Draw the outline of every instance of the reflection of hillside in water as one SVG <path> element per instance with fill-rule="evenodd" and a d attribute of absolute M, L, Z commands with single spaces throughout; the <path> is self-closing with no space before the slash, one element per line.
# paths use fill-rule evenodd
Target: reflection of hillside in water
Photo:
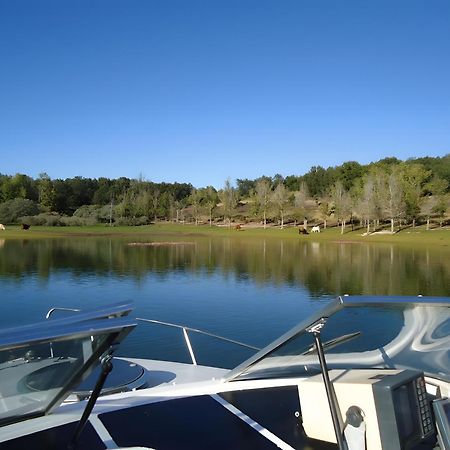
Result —
<path fill-rule="evenodd" d="M 386 244 L 347 244 L 304 242 L 294 240 L 256 239 L 235 238 L 195 239 L 195 245 L 177 245 L 148 247 L 128 246 L 126 241 L 119 239 L 77 238 L 28 241 L 6 241 L 0 248 L 0 277 L 17 278 L 33 274 L 44 279 L 48 278 L 51 272 L 60 271 L 68 272 L 73 276 L 125 276 L 140 279 L 150 272 L 163 278 L 166 274 L 174 272 L 198 273 L 204 276 L 218 272 L 224 275 L 253 280 L 259 283 L 303 285 L 314 295 L 346 293 L 357 294 L 397 294 L 450 295 L 450 251 L 443 248 L 407 248 Z"/>

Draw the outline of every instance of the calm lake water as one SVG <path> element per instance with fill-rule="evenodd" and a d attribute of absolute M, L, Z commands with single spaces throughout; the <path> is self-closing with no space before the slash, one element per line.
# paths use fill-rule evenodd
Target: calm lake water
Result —
<path fill-rule="evenodd" d="M 135 307 L 133 316 L 178 323 L 205 330 L 262 347 L 339 294 L 410 295 L 450 296 L 450 252 L 448 247 L 430 248 L 422 247 L 412 248 L 383 244 L 306 242 L 301 240 L 253 239 L 237 238 L 190 238 L 184 244 L 167 246 L 129 246 L 129 240 L 117 238 L 81 238 L 21 241 L 15 240 L 0 241 L 0 327 L 7 327 L 43 319 L 48 309 L 55 306 L 85 308 L 117 302 L 132 301 Z M 118 353 L 136 357 L 189 360 L 179 330 L 141 323 L 123 343 Z M 251 354 L 210 339 L 196 336 L 192 338 L 199 362 L 231 367 Z"/>

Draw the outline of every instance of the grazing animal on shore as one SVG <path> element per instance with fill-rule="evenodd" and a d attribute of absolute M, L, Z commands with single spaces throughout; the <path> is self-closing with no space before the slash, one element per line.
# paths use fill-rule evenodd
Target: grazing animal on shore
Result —
<path fill-rule="evenodd" d="M 28 224 L 22 224 L 21 228 L 24 230 L 28 230 L 30 227 L 30 225 Z"/>
<path fill-rule="evenodd" d="M 5 226 L 2 224 L 0 224 L 0 230 L 6 230 Z"/>
<path fill-rule="evenodd" d="M 300 234 L 307 235 L 309 234 L 306 228 L 302 227 L 301 226 L 298 230 L 299 235 Z"/>
<path fill-rule="evenodd" d="M 314 226 L 313 228 L 312 226 L 311 233 L 320 233 L 320 227 L 318 226 Z"/>
<path fill-rule="evenodd" d="M 241 226 L 242 225 L 239 224 L 235 225 L 235 230 L 237 230 L 237 231 L 241 230 Z"/>

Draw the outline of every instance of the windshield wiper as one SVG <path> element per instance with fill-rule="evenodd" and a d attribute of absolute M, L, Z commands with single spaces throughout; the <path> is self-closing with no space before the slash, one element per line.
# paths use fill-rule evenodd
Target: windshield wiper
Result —
<path fill-rule="evenodd" d="M 324 350 L 329 349 L 330 349 L 341 344 L 349 341 L 362 334 L 358 331 L 353 333 L 347 334 L 330 340 L 323 343 L 322 345 Z M 317 352 L 316 351 L 316 345 L 314 344 L 308 349 L 302 353 L 302 355 L 306 355 Z"/>

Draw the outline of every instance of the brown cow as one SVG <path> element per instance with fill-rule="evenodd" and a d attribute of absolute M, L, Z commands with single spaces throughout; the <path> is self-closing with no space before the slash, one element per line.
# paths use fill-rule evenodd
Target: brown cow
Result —
<path fill-rule="evenodd" d="M 23 223 L 21 226 L 22 230 L 28 230 L 30 227 L 30 225 L 28 224 Z"/>

